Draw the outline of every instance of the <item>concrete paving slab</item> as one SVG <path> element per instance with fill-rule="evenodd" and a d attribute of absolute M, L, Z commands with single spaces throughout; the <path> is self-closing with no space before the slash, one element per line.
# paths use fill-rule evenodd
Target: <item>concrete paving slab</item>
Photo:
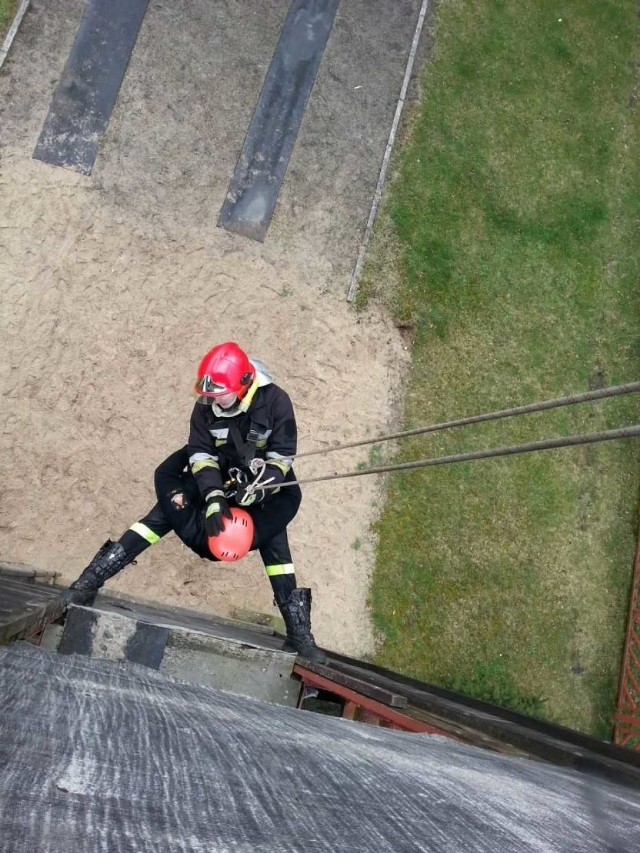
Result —
<path fill-rule="evenodd" d="M 242 631 L 231 626 L 219 626 L 212 622 L 208 625 L 196 616 L 191 622 L 184 618 L 177 620 L 180 624 L 164 621 L 159 615 L 157 623 L 152 622 L 149 610 L 140 621 L 137 612 L 127 612 L 113 608 L 71 606 L 67 614 L 64 630 L 59 639 L 53 635 L 47 638 L 46 646 L 50 648 L 57 641 L 57 651 L 62 654 L 78 654 L 88 657 L 138 664 L 167 673 L 184 681 L 204 684 L 267 701 L 294 706 L 297 701 L 300 683 L 291 677 L 296 655 L 281 650 L 279 640 L 259 632 Z M 196 625 L 206 630 L 197 630 Z"/>
<path fill-rule="evenodd" d="M 254 647 L 235 641 L 217 638 L 187 631 L 171 631 L 159 671 L 186 681 L 211 686 L 234 693 L 262 699 L 269 702 L 296 707 L 301 682 L 291 677 L 296 655 L 289 653 Z"/>

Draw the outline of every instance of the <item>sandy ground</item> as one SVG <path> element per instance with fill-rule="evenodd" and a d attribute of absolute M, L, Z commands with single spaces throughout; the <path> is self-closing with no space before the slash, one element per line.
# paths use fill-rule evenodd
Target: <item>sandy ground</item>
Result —
<path fill-rule="evenodd" d="M 387 317 L 373 311 L 358 317 L 345 302 L 344 295 L 373 192 L 417 14 L 415 0 L 347 0 L 341 5 L 267 240 L 262 246 L 214 227 L 287 8 L 285 2 L 151 2 L 112 120 L 90 178 L 30 159 L 84 6 L 79 0 L 35 0 L 0 76 L 0 225 L 1 449 L 0 558 L 61 572 L 65 581 L 75 577 L 107 536 L 116 537 L 153 504 L 152 473 L 159 460 L 186 441 L 195 366 L 203 352 L 218 341 L 233 338 L 268 364 L 296 404 L 301 450 L 381 432 L 389 426 L 407 352 Z M 314 591 L 314 629 L 318 642 L 359 657 L 372 652 L 375 641 L 365 605 L 374 549 L 369 527 L 379 507 L 380 483 L 372 477 L 306 487 L 300 512 L 290 528 L 299 581 Z M 269 586 L 257 556 L 223 567 L 202 561 L 170 535 L 112 581 L 112 588 L 163 601 L 229 615 L 239 606 L 273 613 Z M 297 464 L 298 477 L 352 467 L 367 454 L 342 453 Z"/>

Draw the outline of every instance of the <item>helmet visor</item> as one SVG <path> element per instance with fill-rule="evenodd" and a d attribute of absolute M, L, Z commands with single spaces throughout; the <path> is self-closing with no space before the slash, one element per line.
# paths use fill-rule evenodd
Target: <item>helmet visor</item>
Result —
<path fill-rule="evenodd" d="M 198 402 L 202 404 L 209 405 L 215 402 L 222 408 L 228 408 L 234 404 L 237 399 L 237 394 L 228 388 L 215 382 L 210 376 L 206 375 L 197 381 L 194 390 Z"/>

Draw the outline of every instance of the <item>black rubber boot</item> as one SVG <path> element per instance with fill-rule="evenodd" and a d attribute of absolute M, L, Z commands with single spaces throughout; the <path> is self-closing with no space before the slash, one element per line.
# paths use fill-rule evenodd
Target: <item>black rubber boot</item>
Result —
<path fill-rule="evenodd" d="M 310 616 L 312 596 L 309 588 L 295 588 L 284 602 L 278 602 L 278 606 L 282 614 L 287 630 L 285 649 L 293 649 L 301 656 L 312 662 L 321 664 L 328 663 L 326 655 L 316 644 L 311 631 Z"/>
<path fill-rule="evenodd" d="M 120 543 L 107 540 L 102 546 L 78 578 L 62 593 L 62 597 L 70 604 L 89 606 L 93 604 L 98 590 L 102 587 L 106 580 L 112 577 L 128 564 L 133 562 L 133 558 L 128 555 Z"/>

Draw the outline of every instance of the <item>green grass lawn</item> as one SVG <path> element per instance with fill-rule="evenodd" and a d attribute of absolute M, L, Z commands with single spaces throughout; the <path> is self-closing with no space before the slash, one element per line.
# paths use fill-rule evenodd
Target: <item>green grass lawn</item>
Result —
<path fill-rule="evenodd" d="M 422 75 L 420 105 L 415 108 L 373 242 L 359 300 L 386 300 L 411 341 L 413 360 L 406 382 L 405 425 L 410 427 L 640 378 L 640 139 L 637 98 L 640 94 L 639 20 L 636 0 L 553 0 L 518 3 L 502 0 L 448 0 L 436 6 L 433 51 Z M 378 663 L 604 737 L 610 737 L 632 571 L 640 479 L 640 443 L 631 440 L 507 459 L 470 463 L 389 477 L 386 506 L 378 523 L 379 549 L 371 596 L 372 613 L 381 637 Z M 636 396 L 414 439 L 401 446 L 397 460 L 608 428 L 640 420 Z"/>
<path fill-rule="evenodd" d="M 0 44 L 12 22 L 18 5 L 18 0 L 0 0 Z"/>

